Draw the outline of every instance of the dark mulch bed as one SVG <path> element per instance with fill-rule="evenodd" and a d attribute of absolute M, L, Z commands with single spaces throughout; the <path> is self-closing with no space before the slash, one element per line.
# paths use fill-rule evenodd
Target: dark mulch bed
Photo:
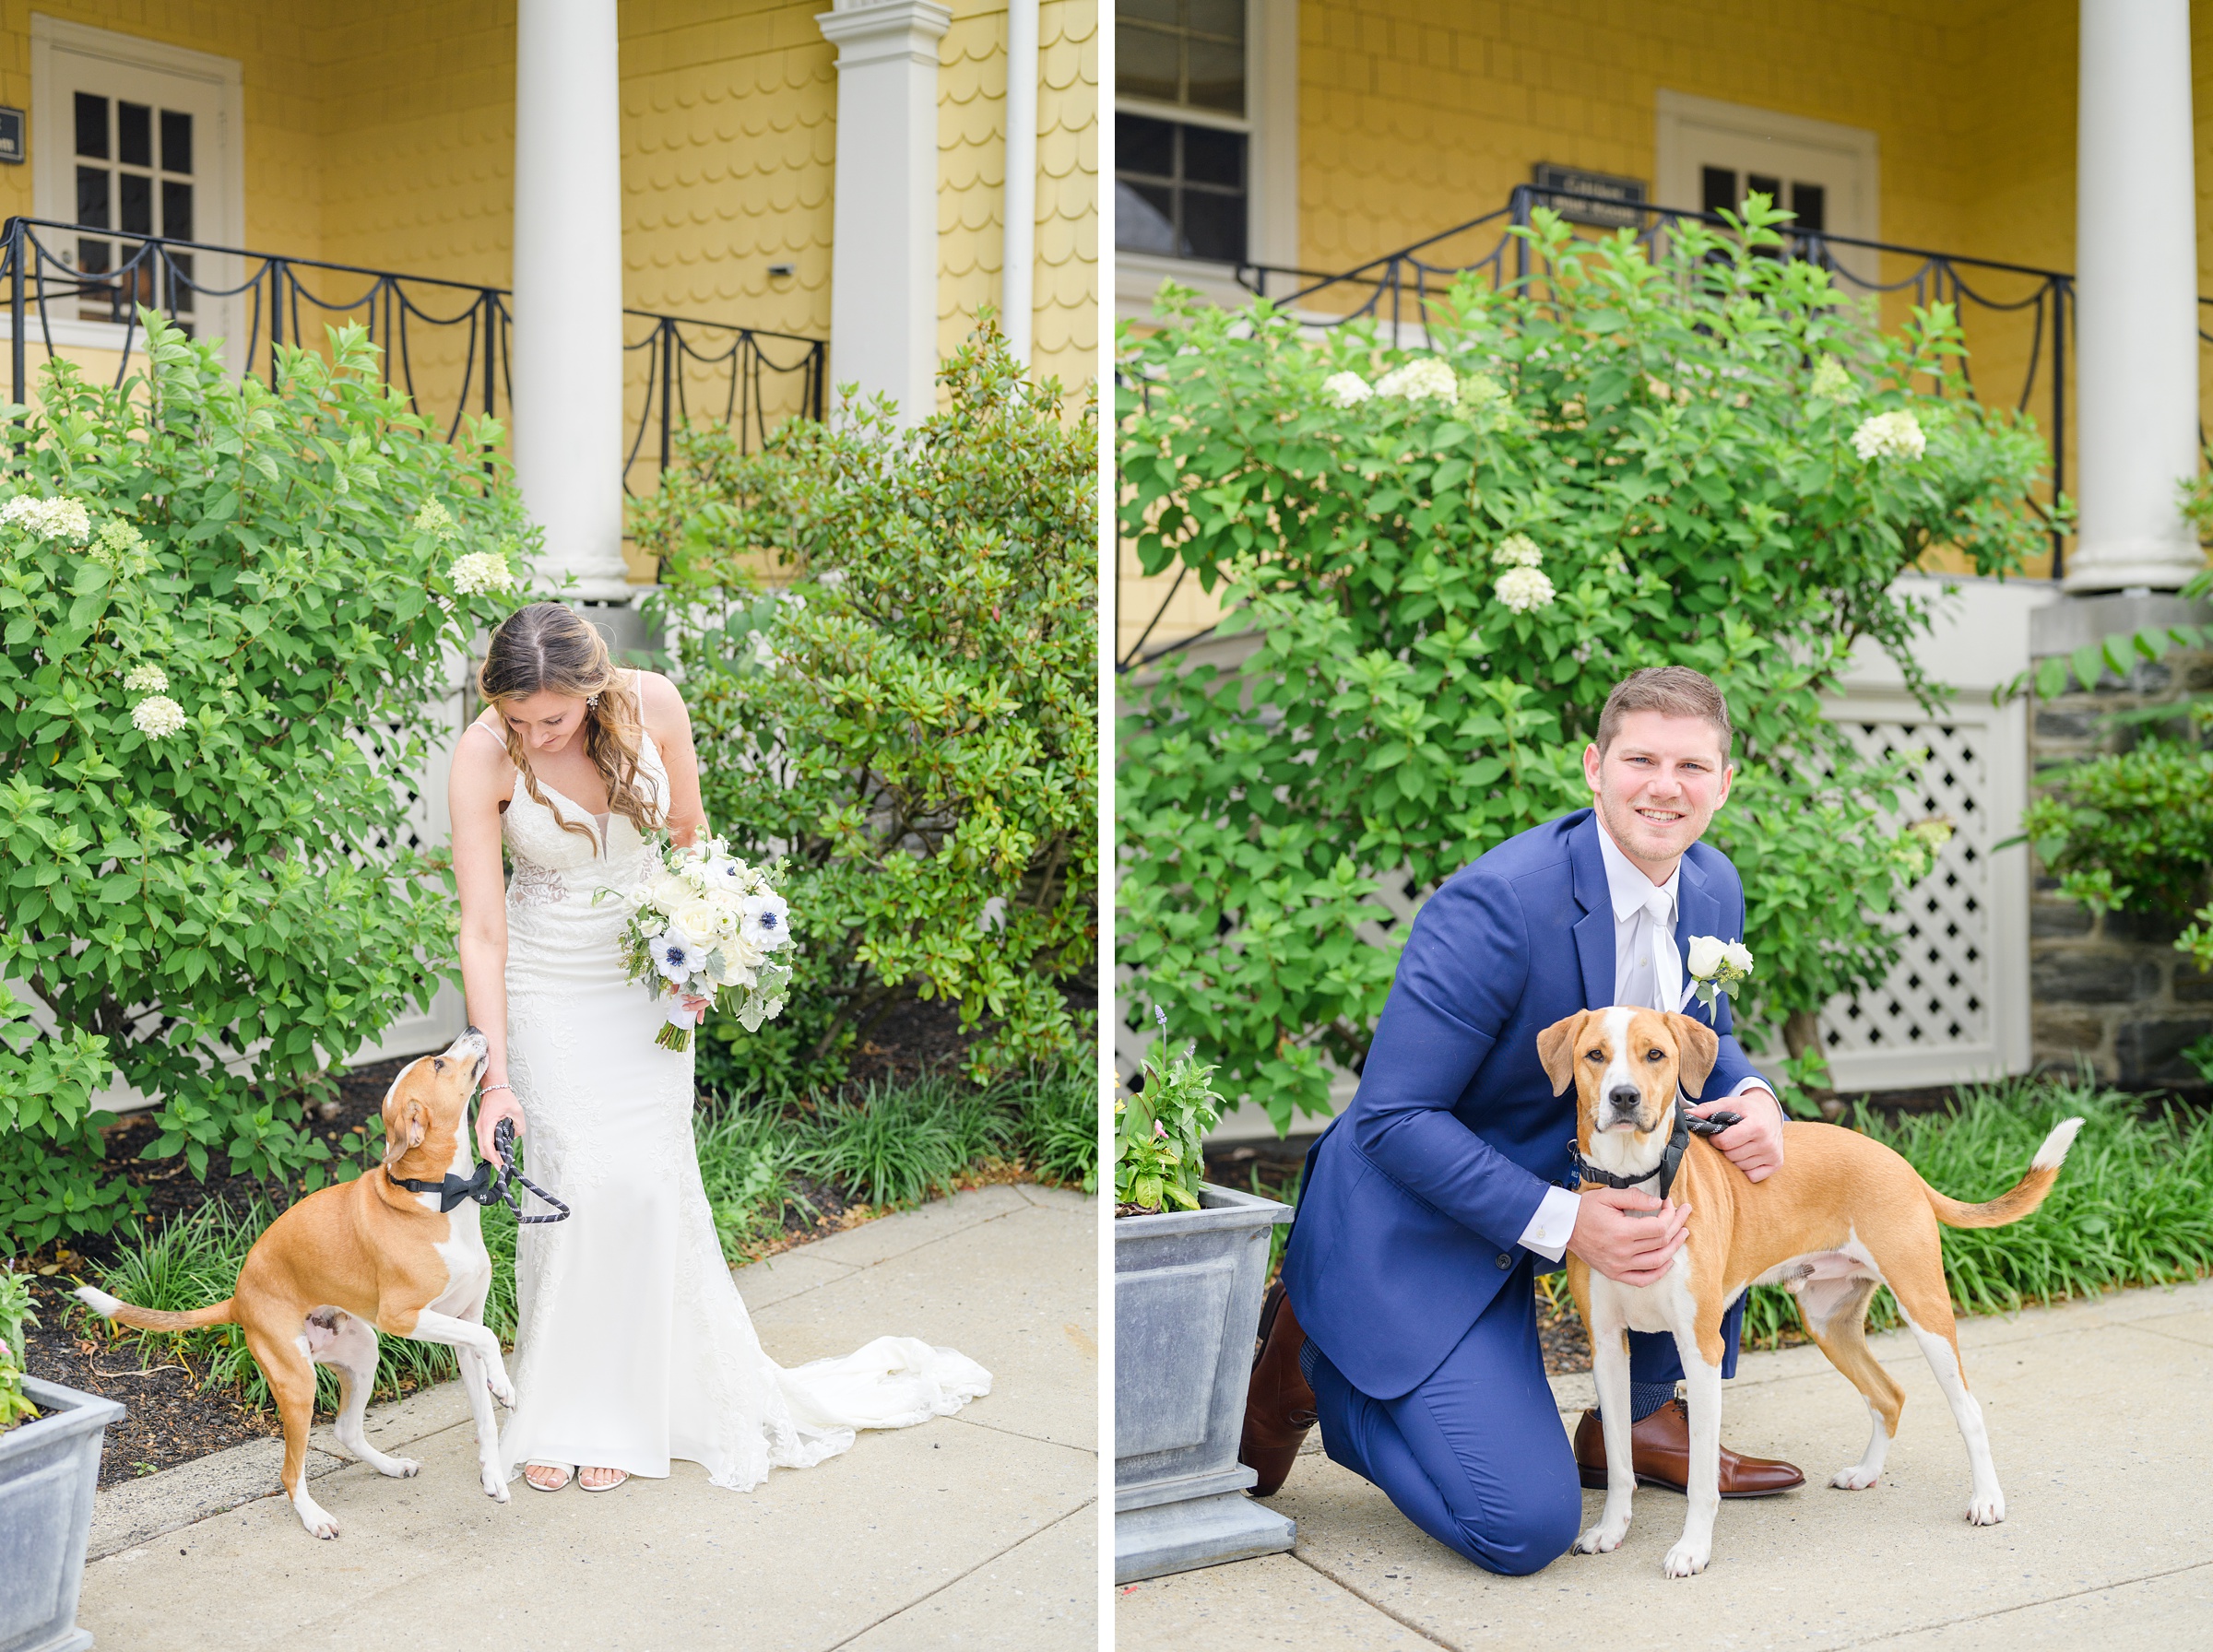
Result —
<path fill-rule="evenodd" d="M 245 1408 L 222 1393 L 201 1391 L 195 1375 L 172 1363 L 141 1372 L 136 1339 L 110 1344 L 87 1334 L 84 1313 L 68 1291 L 116 1259 L 128 1235 L 111 1233 L 18 1259 L 30 1273 L 41 1325 L 28 1331 L 27 1368 L 31 1375 L 124 1403 L 126 1416 L 107 1431 L 100 1484 L 113 1485 L 279 1430 L 275 1415 Z M 214 1158 L 206 1182 L 195 1177 L 183 1157 L 148 1161 L 139 1156 L 160 1134 L 148 1116 L 133 1115 L 102 1131 L 108 1159 L 147 1201 L 141 1225 L 149 1231 L 213 1201 L 243 1210 L 258 1197 L 284 1206 L 303 1191 L 227 1174 L 227 1158 Z M 954 1066 L 975 1035 L 961 1034 L 955 1005 L 906 999 L 890 1011 L 855 1055 L 847 1090 Z M 363 1131 L 407 1058 L 365 1065 L 338 1076 L 337 1096 L 310 1109 L 304 1125 L 341 1160 L 357 1160 Z M 841 1229 L 870 1213 L 837 1186 L 798 1176 L 793 1185 L 804 1200 L 787 1207 L 782 1238 L 757 1248 L 763 1254 Z"/>
<path fill-rule="evenodd" d="M 254 1411 L 215 1392 L 202 1392 L 195 1375 L 177 1363 L 163 1363 L 143 1372 L 136 1369 L 140 1356 L 131 1341 L 109 1346 L 84 1334 L 73 1312 L 66 1271 L 33 1280 L 32 1289 L 41 1325 L 27 1329 L 27 1368 L 31 1375 L 121 1402 L 126 1410 L 106 1432 L 99 1484 L 104 1488 L 278 1431 L 275 1414 Z"/>

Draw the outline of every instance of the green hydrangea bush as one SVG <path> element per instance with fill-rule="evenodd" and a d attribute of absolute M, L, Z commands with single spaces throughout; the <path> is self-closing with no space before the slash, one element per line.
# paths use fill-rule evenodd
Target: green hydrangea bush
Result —
<path fill-rule="evenodd" d="M 106 1174 L 89 1103 L 117 1079 L 159 1102 L 154 1155 L 312 1187 L 324 1179 L 328 1151 L 299 1127 L 302 1103 L 322 1074 L 430 997 L 452 960 L 455 909 L 443 865 L 403 846 L 407 795 L 474 634 L 503 612 L 531 529 L 496 451 L 500 427 L 479 419 L 453 442 L 378 380 L 374 351 L 360 327 L 332 330 L 329 355 L 285 351 L 276 387 L 227 374 L 213 348 L 146 313 L 147 372 L 118 388 L 88 383 L 65 360 L 47 369 L 39 409 L 11 408 L 21 447 L 0 463 L 0 1249 L 108 1230 L 130 1207 L 123 1184 Z"/>
<path fill-rule="evenodd" d="M 1071 997 L 1091 976 L 1096 939 L 1096 412 L 1064 417 L 1057 384 L 1031 384 L 988 326 L 942 365 L 945 409 L 905 428 L 883 404 L 850 409 L 834 423 L 788 420 L 750 456 L 718 429 L 689 431 L 659 495 L 636 512 L 636 537 L 663 558 L 659 606 L 692 719 L 704 804 L 714 829 L 747 857 L 784 856 L 798 959 L 785 1014 L 751 1035 L 711 1020 L 699 1050 L 703 1085 L 802 1091 L 841 1077 L 849 1053 L 905 992 L 957 1004 L 976 1080 L 1073 1056 L 1088 1034 Z"/>
<path fill-rule="evenodd" d="M 1252 632 L 1256 650 L 1235 670 L 1167 659 L 1126 677 L 1117 786 L 1122 837 L 1118 960 L 1133 968 L 1132 1024 L 1153 1002 L 1219 1071 L 1225 1097 L 1262 1102 L 1280 1127 L 1326 1103 L 1330 1065 L 1357 1069 L 1388 989 L 1404 931 L 1377 895 L 1379 879 L 1402 872 L 1415 897 L 1507 836 L 1588 802 L 1579 759 L 1610 687 L 1638 666 L 1688 664 L 1722 684 L 1737 723 L 1738 790 L 1709 835 L 1744 872 L 1755 971 L 1737 1007 L 1754 1043 L 1789 1044 L 1794 1078 L 1820 1081 L 1812 1018 L 1831 996 L 1878 982 L 1897 955 L 1886 914 L 1927 866 L 1942 826 L 1906 831 L 1908 759 L 1865 760 L 1819 714 L 1857 645 L 1884 650 L 1926 706 L 1942 700 L 1911 653 L 1929 604 L 1895 582 L 1941 546 L 2002 574 L 2041 548 L 2053 518 L 2032 498 L 2048 454 L 2029 422 L 1966 396 L 1953 313 L 1935 304 L 1887 336 L 1816 267 L 1774 257 L 1780 217 L 1755 196 L 1737 233 L 1680 226 L 1656 258 L 1627 238 L 1581 242 L 1544 212 L 1526 232 L 1535 277 L 1500 289 L 1464 279 L 1431 310 L 1427 353 L 1388 349 L 1365 322 L 1316 333 L 1262 302 L 1233 314 L 1171 298 L 1156 330 L 1120 341 L 1120 532 L 1148 573 L 1181 566 L 1225 600 L 1225 633 Z"/>

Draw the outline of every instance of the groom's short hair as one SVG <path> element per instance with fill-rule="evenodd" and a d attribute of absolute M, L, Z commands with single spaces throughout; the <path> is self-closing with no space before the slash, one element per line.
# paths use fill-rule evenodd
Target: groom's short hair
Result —
<path fill-rule="evenodd" d="M 1639 668 L 1621 680 L 1609 694 L 1600 716 L 1595 742 L 1602 759 L 1619 732 L 1624 718 L 1633 713 L 1650 711 L 1671 716 L 1704 718 L 1714 726 L 1720 737 L 1723 761 L 1729 758 L 1734 734 L 1724 697 L 1709 677 L 1683 666 Z"/>

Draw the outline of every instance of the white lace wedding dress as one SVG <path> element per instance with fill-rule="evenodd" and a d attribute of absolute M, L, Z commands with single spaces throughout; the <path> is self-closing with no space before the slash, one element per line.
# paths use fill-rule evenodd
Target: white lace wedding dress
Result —
<path fill-rule="evenodd" d="M 808 1467 L 850 1447 L 856 1429 L 903 1427 L 952 1412 L 990 1389 L 990 1374 L 960 1353 L 910 1338 L 882 1337 L 851 1354 L 784 1370 L 766 1356 L 720 1253 L 698 1168 L 692 1128 L 693 1058 L 654 1044 L 665 1009 L 626 978 L 618 946 L 626 894 L 645 879 L 653 855 L 622 816 L 592 816 L 540 781 L 550 808 L 533 799 L 519 778 L 503 824 L 515 871 L 507 895 L 509 1077 L 525 1113 L 527 1173 L 571 1206 L 571 1219 L 521 1229 L 518 1267 L 520 1324 L 511 1373 L 517 1401 L 501 1438 L 501 1466 L 512 1481 L 528 1460 L 602 1466 L 663 1478 L 674 1457 L 703 1464 L 714 1484 L 744 1491 L 760 1483 L 772 1467 Z M 666 773 L 648 736 L 641 758 L 641 783 L 665 796 Z M 593 839 L 562 829 L 552 811 L 593 827 Z M 526 1193 L 525 1213 L 548 1213 Z"/>

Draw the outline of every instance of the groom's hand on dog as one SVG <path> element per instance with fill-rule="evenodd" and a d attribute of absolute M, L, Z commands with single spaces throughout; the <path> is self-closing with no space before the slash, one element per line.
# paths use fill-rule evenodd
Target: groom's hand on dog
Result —
<path fill-rule="evenodd" d="M 1597 1272 L 1622 1284 L 1639 1287 L 1658 1282 L 1685 1242 L 1690 1205 L 1655 1199 L 1639 1191 L 1593 1186 L 1580 1190 L 1580 1203 L 1567 1248 Z"/>
<path fill-rule="evenodd" d="M 1724 1109 L 1742 1112 L 1742 1122 L 1709 1139 L 1751 1182 L 1758 1183 L 1780 1168 L 1783 1161 L 1782 1115 L 1779 1102 L 1767 1091 L 1755 1089 L 1735 1097 L 1689 1110 L 1694 1117 Z M 1737 1107 L 1727 1107 L 1730 1099 L 1743 1103 Z"/>

